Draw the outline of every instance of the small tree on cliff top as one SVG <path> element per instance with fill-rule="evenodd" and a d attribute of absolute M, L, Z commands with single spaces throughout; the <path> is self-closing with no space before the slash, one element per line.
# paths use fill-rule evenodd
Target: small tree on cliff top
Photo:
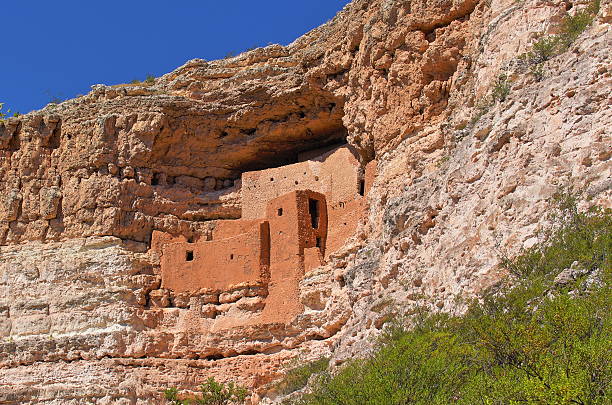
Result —
<path fill-rule="evenodd" d="M 3 111 L 5 103 L 1 103 L 0 101 L 0 120 L 2 120 L 7 117 L 11 115 L 11 114 L 16 117 L 16 116 L 20 115 L 20 114 L 16 112 L 12 112 L 9 108 L 5 111 Z"/>

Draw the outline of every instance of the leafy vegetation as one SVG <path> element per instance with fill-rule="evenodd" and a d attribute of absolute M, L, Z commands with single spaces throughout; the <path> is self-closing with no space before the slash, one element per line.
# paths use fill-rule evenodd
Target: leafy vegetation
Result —
<path fill-rule="evenodd" d="M 510 84 L 508 78 L 506 74 L 502 74 L 498 76 L 498 77 L 491 93 L 491 97 L 494 102 L 504 102 L 510 93 Z"/>
<path fill-rule="evenodd" d="M 49 99 L 48 104 L 59 104 L 67 100 L 68 98 L 63 94 L 59 94 L 55 92 L 50 90 L 46 90 L 44 93 L 48 98 Z"/>
<path fill-rule="evenodd" d="M 9 109 L 3 111 L 5 103 L 0 103 L 0 120 L 2 120 L 10 116 L 17 117 L 21 114 L 17 112 L 13 112 Z"/>
<path fill-rule="evenodd" d="M 323 358 L 318 360 L 290 369 L 284 379 L 278 384 L 277 388 L 280 393 L 286 395 L 304 388 L 312 375 L 320 374 L 326 370 L 329 364 L 329 358 Z"/>
<path fill-rule="evenodd" d="M 151 85 L 155 84 L 156 80 L 155 76 L 154 76 L 151 74 L 147 74 L 146 78 L 144 82 L 146 84 Z"/>
<path fill-rule="evenodd" d="M 388 330 L 375 353 L 371 357 L 350 362 L 335 375 L 324 372 L 309 394 L 303 395 L 296 403 L 305 405 L 364 404 L 611 404 L 612 363 L 611 316 L 612 296 L 610 292 L 612 233 L 612 211 L 595 208 L 586 212 L 578 211 L 574 196 L 557 196 L 558 209 L 551 218 L 555 225 L 543 235 L 545 242 L 525 251 L 513 260 L 503 259 L 503 265 L 512 275 L 507 282 L 497 286 L 479 300 L 473 302 L 464 316 L 453 316 L 423 312 L 417 313 L 412 329 L 399 325 Z"/>
<path fill-rule="evenodd" d="M 549 60 L 567 51 L 571 45 L 588 27 L 592 23 L 600 8 L 600 0 L 593 0 L 586 9 L 577 12 L 573 15 L 567 14 L 559 25 L 558 29 L 559 33 L 555 35 L 548 35 L 541 38 L 533 44 L 532 49 L 519 58 L 526 62 L 530 71 L 538 81 L 542 80 L 544 76 L 543 64 Z"/>
<path fill-rule="evenodd" d="M 217 405 L 240 404 L 244 402 L 248 394 L 247 388 L 238 386 L 231 382 L 227 384 L 219 383 L 213 378 L 209 378 L 206 383 L 200 385 L 201 395 L 197 395 L 192 398 L 188 398 L 180 399 L 181 396 L 177 388 L 170 388 L 164 391 L 164 395 L 169 404 L 176 405 L 202 404 L 205 405 Z"/>
<path fill-rule="evenodd" d="M 133 80 L 128 84 L 133 85 L 141 85 L 145 86 L 154 85 L 156 81 L 156 80 L 155 76 L 151 74 L 147 74 L 145 80 L 143 81 L 136 79 Z M 117 86 L 123 87 L 126 85 L 118 85 Z"/>
<path fill-rule="evenodd" d="M 479 102 L 476 108 L 476 114 L 472 117 L 471 124 L 472 125 L 476 124 L 484 114 L 486 114 L 496 103 L 505 101 L 509 95 L 511 90 L 511 87 L 509 79 L 506 74 L 502 73 L 497 78 L 492 88 L 487 96 Z"/>
<path fill-rule="evenodd" d="M 549 60 L 567 51 L 571 45 L 588 27 L 592 23 L 600 8 L 600 0 L 593 0 L 588 7 L 572 15 L 567 13 L 557 28 L 559 34 L 544 36 L 534 43 L 531 50 L 519 57 L 537 81 L 541 81 L 545 75 L 545 63 Z M 476 124 L 496 103 L 505 101 L 510 93 L 510 83 L 506 74 L 501 74 L 497 79 L 490 93 L 484 99 L 480 101 L 476 107 L 476 111 L 471 121 L 471 125 Z"/>

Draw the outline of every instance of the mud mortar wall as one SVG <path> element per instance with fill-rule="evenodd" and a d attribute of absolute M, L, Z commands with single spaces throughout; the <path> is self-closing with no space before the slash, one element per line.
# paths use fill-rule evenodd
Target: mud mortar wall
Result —
<path fill-rule="evenodd" d="M 269 225 L 266 221 L 257 224 L 247 232 L 225 239 L 192 243 L 183 242 L 167 244 L 163 247 L 161 263 L 162 273 L 162 287 L 178 292 L 206 289 L 217 291 L 229 291 L 233 286 L 242 285 L 260 285 L 264 283 L 266 278 L 265 271 L 270 261 L 265 259 L 269 256 Z"/>
<path fill-rule="evenodd" d="M 244 173 L 242 177 L 242 214 L 245 219 L 261 218 L 265 213 L 267 201 L 296 190 L 311 190 L 325 194 L 329 203 L 333 204 L 343 201 L 350 201 L 358 197 L 359 183 L 359 171 L 360 165 L 353 148 L 343 146 L 321 155 L 305 161 L 282 167 L 253 172 Z"/>

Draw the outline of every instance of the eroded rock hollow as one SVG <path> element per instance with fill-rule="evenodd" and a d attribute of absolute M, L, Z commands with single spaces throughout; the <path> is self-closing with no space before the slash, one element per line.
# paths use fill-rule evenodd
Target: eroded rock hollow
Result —
<path fill-rule="evenodd" d="M 173 386 L 193 390 L 208 377 L 245 384 L 253 393 L 253 402 L 277 400 L 274 384 L 291 362 L 331 357 L 333 365 L 367 353 L 387 321 L 401 308 L 424 305 L 443 311 L 462 311 L 456 299 L 473 296 L 505 276 L 499 266 L 500 254 L 513 254 L 538 242 L 538 230 L 546 224 L 550 197 L 561 187 L 582 190 L 587 204 L 610 206 L 611 137 L 610 2 L 604 0 L 592 25 L 562 54 L 546 62 L 544 75 L 535 77 L 520 61 L 540 35 L 553 34 L 565 12 L 586 7 L 587 1 L 353 0 L 336 18 L 286 46 L 272 45 L 219 61 L 193 60 L 149 85 L 94 86 L 89 94 L 0 123 L 0 403 L 162 403 L 161 390 Z M 502 81 L 508 93 L 491 101 L 491 93 Z"/>

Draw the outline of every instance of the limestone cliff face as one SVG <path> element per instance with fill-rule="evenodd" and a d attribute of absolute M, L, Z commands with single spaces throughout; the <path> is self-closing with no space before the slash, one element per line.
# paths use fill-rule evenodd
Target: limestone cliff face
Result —
<path fill-rule="evenodd" d="M 392 315 L 421 303 L 446 311 L 462 310 L 456 299 L 472 295 L 505 276 L 498 268 L 500 253 L 512 254 L 537 242 L 539 228 L 546 225 L 549 197 L 561 186 L 583 190 L 590 204 L 610 205 L 612 135 L 610 44 L 611 4 L 604 0 L 595 22 L 565 53 L 547 62 L 541 82 L 520 67 L 518 59 L 542 33 L 552 32 L 567 9 L 581 9 L 585 2 L 440 0 L 355 0 L 330 22 L 285 47 L 273 45 L 220 61 L 193 60 L 149 86 L 94 86 L 90 94 L 0 124 L 0 403 L 156 403 L 162 389 L 173 386 L 191 389 L 210 376 L 247 385 L 261 396 L 274 397 L 270 388 L 290 359 L 331 356 L 335 364 L 368 352 L 372 340 Z M 354 147 L 363 166 L 376 159 L 378 172 L 367 197 L 368 207 L 355 235 L 322 266 L 302 276 L 297 294 L 303 309 L 291 322 L 256 324 L 211 321 L 201 298 L 162 295 L 160 258 L 150 246 L 153 230 L 193 238 L 210 238 L 219 220 L 241 218 L 241 173 L 296 163 L 299 153 L 346 141 Z M 222 302 L 225 319 L 250 319 L 259 309 L 247 292 Z M 510 94 L 484 111 L 478 107 L 502 72 L 509 78 Z"/>

